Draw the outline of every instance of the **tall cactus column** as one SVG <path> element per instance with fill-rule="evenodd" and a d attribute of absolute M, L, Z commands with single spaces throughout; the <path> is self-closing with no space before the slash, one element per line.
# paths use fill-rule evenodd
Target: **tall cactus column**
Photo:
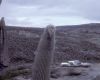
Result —
<path fill-rule="evenodd" d="M 8 44 L 7 33 L 5 24 L 4 17 L 2 17 L 0 23 L 0 27 L 1 31 L 0 29 L 0 35 L 1 39 L 0 46 L 1 50 L 0 48 L 0 57 L 1 55 L 0 59 L 4 65 L 8 66 L 9 62 L 8 49 Z"/>
<path fill-rule="evenodd" d="M 35 59 L 33 67 L 32 80 L 49 80 L 50 78 L 50 63 L 51 65 L 53 55 L 55 43 L 55 29 L 53 25 L 48 25 L 44 31 L 42 36 L 41 37 L 40 41 L 38 45 L 38 47 L 35 53 L 36 57 L 35 55 Z"/>
<path fill-rule="evenodd" d="M 3 51 L 4 45 L 4 30 L 2 24 L 2 18 L 0 21 L 0 63 L 1 61 L 1 55 Z"/>
<path fill-rule="evenodd" d="M 2 2 L 2 1 L 3 0 L 0 0 L 0 6 Z"/>

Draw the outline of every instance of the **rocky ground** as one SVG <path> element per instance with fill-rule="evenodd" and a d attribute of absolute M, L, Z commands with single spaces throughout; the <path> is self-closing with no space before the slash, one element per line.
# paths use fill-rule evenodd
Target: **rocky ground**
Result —
<path fill-rule="evenodd" d="M 92 67 L 86 67 L 88 68 L 82 67 L 60 67 L 58 66 L 51 68 L 51 79 L 49 80 L 99 80 L 100 78 L 100 64 L 96 63 L 95 63 L 90 66 Z M 0 80 L 31 80 L 31 69 L 32 65 L 31 64 L 27 64 L 26 66 L 25 64 L 23 68 L 20 64 L 20 68 L 18 65 L 15 69 L 15 66 L 8 68 L 2 71 L 2 73 L 0 73 Z"/>
<path fill-rule="evenodd" d="M 100 64 L 99 65 L 100 57 L 100 24 L 96 23 L 91 24 L 78 25 L 70 26 L 58 26 L 56 29 L 56 43 L 55 47 L 56 47 L 54 55 L 54 65 L 56 65 L 56 67 L 52 69 L 50 69 L 54 71 L 53 72 L 51 76 L 52 77 L 54 77 L 50 79 L 53 80 L 91 80 L 100 74 L 100 68 L 99 70 Z M 31 65 L 34 60 L 35 55 L 34 52 L 36 50 L 38 43 L 38 42 L 43 31 L 43 28 L 27 28 L 7 26 L 8 45 L 8 52 L 10 59 L 10 67 L 4 70 L 2 71 L 4 72 L 0 72 L 0 80 L 22 80 L 26 78 L 27 78 L 26 80 L 30 79 L 31 77 Z M 61 62 L 71 60 L 77 60 L 75 59 L 85 62 L 91 62 L 92 64 L 92 66 L 88 68 L 75 68 L 76 71 L 81 71 L 79 72 L 83 74 L 75 75 L 68 75 L 68 70 L 71 70 L 68 67 L 64 73 L 65 68 L 58 68 L 60 66 L 58 66 Z M 23 66 L 19 66 L 24 63 L 24 67 Z M 56 71 L 55 68 L 57 68 Z M 95 80 L 97 80 L 96 78 Z M 73 68 L 72 70 L 73 71 Z"/>

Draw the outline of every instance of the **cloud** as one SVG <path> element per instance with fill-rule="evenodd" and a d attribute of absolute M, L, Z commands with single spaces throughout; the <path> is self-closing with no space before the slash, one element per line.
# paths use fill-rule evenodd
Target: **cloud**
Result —
<path fill-rule="evenodd" d="M 96 20 L 100 20 L 100 15 L 99 17 L 100 11 L 99 12 L 100 6 L 100 1 L 96 0 L 86 0 L 80 1 L 82 0 L 77 0 L 78 2 L 77 3 L 72 5 L 71 7 L 75 10 L 77 10 L 79 15 L 84 17 L 88 19 Z"/>
<path fill-rule="evenodd" d="M 36 17 L 38 16 L 34 17 L 36 16 L 32 17 L 27 17 L 29 18 L 25 17 L 16 17 L 14 18 L 10 17 L 6 17 L 6 22 L 10 24 L 8 25 L 16 25 L 21 26 L 22 25 L 27 27 L 28 26 L 32 26 L 37 27 L 35 26 L 42 27 L 43 27 L 48 24 L 53 24 L 57 26 L 58 25 L 67 25 L 65 24 L 69 25 L 82 24 L 91 22 L 90 21 L 90 20 L 80 17 L 76 17 L 72 16 L 74 17 L 70 17 L 66 16 L 68 17 L 53 16 L 42 16 Z"/>
<path fill-rule="evenodd" d="M 36 25 L 40 26 L 41 25 L 45 25 L 49 23 L 52 23 L 58 25 L 76 24 L 80 24 L 92 22 L 99 22 L 100 20 L 100 15 L 99 17 L 100 11 L 99 12 L 100 6 L 100 2 L 97 0 L 3 0 L 3 3 L 0 8 L 0 17 L 4 16 L 5 18 L 6 16 L 6 20 L 7 24 L 18 25 L 31 25 L 36 26 Z"/>

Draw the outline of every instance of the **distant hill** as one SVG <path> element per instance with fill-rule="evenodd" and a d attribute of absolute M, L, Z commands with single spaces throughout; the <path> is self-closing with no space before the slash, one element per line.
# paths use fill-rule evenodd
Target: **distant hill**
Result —
<path fill-rule="evenodd" d="M 60 26 L 56 27 L 56 47 L 54 59 L 54 62 L 60 62 L 69 60 L 78 59 L 84 61 L 88 61 L 95 62 L 95 61 L 99 62 L 100 60 L 100 24 L 98 23 L 92 23 L 90 24 L 77 25 L 67 26 Z M 32 62 L 34 59 L 34 51 L 36 50 L 38 43 L 38 42 L 43 31 L 43 28 L 27 28 L 23 27 L 7 26 L 8 41 L 9 41 L 8 45 L 9 53 L 11 61 L 11 63 L 19 62 L 27 62 L 25 63 Z"/>

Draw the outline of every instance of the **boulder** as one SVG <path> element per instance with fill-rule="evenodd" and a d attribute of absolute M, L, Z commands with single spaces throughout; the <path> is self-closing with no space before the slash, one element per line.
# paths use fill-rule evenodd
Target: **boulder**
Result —
<path fill-rule="evenodd" d="M 100 80 L 100 75 L 98 75 L 92 80 Z"/>
<path fill-rule="evenodd" d="M 58 67 L 51 70 L 51 78 L 56 78 L 56 79 L 60 77 L 69 76 L 76 76 L 80 75 L 84 73 L 84 68 L 80 67 Z"/>

